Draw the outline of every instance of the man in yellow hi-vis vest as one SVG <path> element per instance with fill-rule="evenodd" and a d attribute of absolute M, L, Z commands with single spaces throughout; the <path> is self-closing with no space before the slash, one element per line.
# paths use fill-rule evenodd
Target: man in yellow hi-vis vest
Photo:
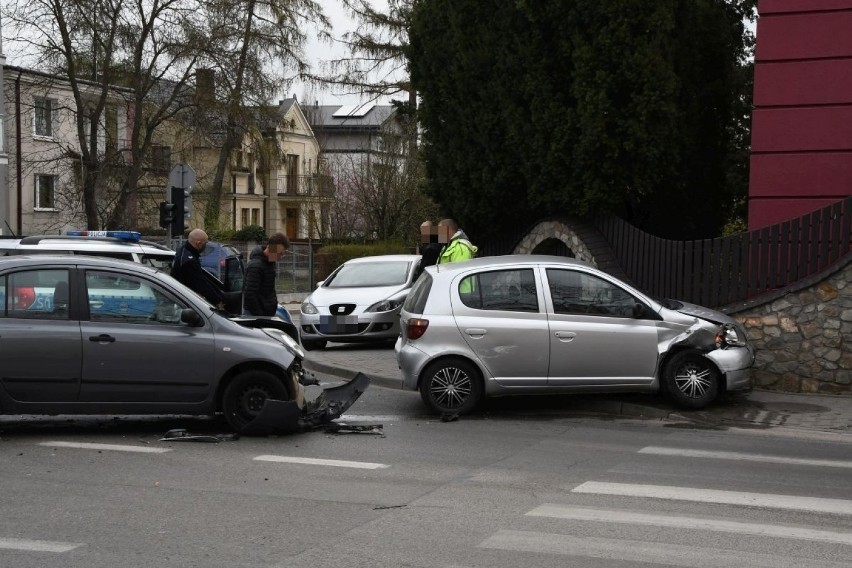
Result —
<path fill-rule="evenodd" d="M 443 236 L 447 243 L 442 250 L 438 259 L 437 264 L 444 264 L 472 259 L 477 251 L 477 247 L 468 240 L 467 235 L 458 226 L 457 222 L 452 219 L 444 219 L 438 223 L 439 231 L 439 238 Z"/>

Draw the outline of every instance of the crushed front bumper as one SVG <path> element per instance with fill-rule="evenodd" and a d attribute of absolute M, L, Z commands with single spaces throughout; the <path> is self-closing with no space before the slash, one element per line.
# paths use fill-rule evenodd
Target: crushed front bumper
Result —
<path fill-rule="evenodd" d="M 267 399 L 259 414 L 241 432 L 246 435 L 264 435 L 276 433 L 288 433 L 308 431 L 328 423 L 340 417 L 366 390 L 370 383 L 370 378 L 362 373 L 358 373 L 355 377 L 345 384 L 323 390 L 315 401 L 307 402 L 304 409 L 300 409 L 296 401 L 288 401 Z"/>

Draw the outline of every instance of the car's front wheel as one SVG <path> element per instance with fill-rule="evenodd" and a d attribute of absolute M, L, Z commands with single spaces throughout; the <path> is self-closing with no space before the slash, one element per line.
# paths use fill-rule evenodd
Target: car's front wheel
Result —
<path fill-rule="evenodd" d="M 267 400 L 289 400 L 289 395 L 287 389 L 281 381 L 272 374 L 265 371 L 247 371 L 236 376 L 226 387 L 222 396 L 222 408 L 226 419 L 229 424 L 236 432 L 243 434 L 248 426 L 260 413 Z"/>
<path fill-rule="evenodd" d="M 473 410 L 479 403 L 483 396 L 483 387 L 478 369 L 468 361 L 458 358 L 447 358 L 433 363 L 427 367 L 422 376 L 420 387 L 421 397 L 428 408 L 433 412 L 441 414 L 465 414 Z"/>
<path fill-rule="evenodd" d="M 699 409 L 705 407 L 716 399 L 719 393 L 720 374 L 713 364 L 705 357 L 697 353 L 685 351 L 675 354 L 666 365 L 664 376 L 665 390 L 668 397 L 676 406 L 686 409 Z"/>

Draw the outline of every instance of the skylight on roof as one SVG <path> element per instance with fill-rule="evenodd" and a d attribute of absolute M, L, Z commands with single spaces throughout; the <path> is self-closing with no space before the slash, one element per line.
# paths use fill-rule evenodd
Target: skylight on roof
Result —
<path fill-rule="evenodd" d="M 341 107 L 333 113 L 332 117 L 336 118 L 357 117 L 363 117 L 376 106 L 376 102 L 369 102 L 359 105 L 345 105 Z"/>

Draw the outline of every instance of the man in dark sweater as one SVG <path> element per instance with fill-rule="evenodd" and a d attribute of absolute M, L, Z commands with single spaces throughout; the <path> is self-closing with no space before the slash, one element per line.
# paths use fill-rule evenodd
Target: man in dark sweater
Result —
<path fill-rule="evenodd" d="M 204 275 L 199 256 L 209 239 L 207 234 L 201 229 L 196 228 L 190 232 L 184 245 L 177 252 L 174 258 L 170 274 L 177 280 L 205 298 L 210 303 L 220 309 L 224 309 L 224 294 L 213 285 L 209 278 Z"/>
<path fill-rule="evenodd" d="M 244 294 L 244 310 L 248 315 L 261 316 L 275 316 L 278 305 L 276 286 L 276 263 L 286 252 L 289 247 L 289 241 L 283 233 L 277 232 L 269 238 L 266 247 L 258 246 L 250 253 L 249 260 L 247 264 L 243 290 Z"/>

